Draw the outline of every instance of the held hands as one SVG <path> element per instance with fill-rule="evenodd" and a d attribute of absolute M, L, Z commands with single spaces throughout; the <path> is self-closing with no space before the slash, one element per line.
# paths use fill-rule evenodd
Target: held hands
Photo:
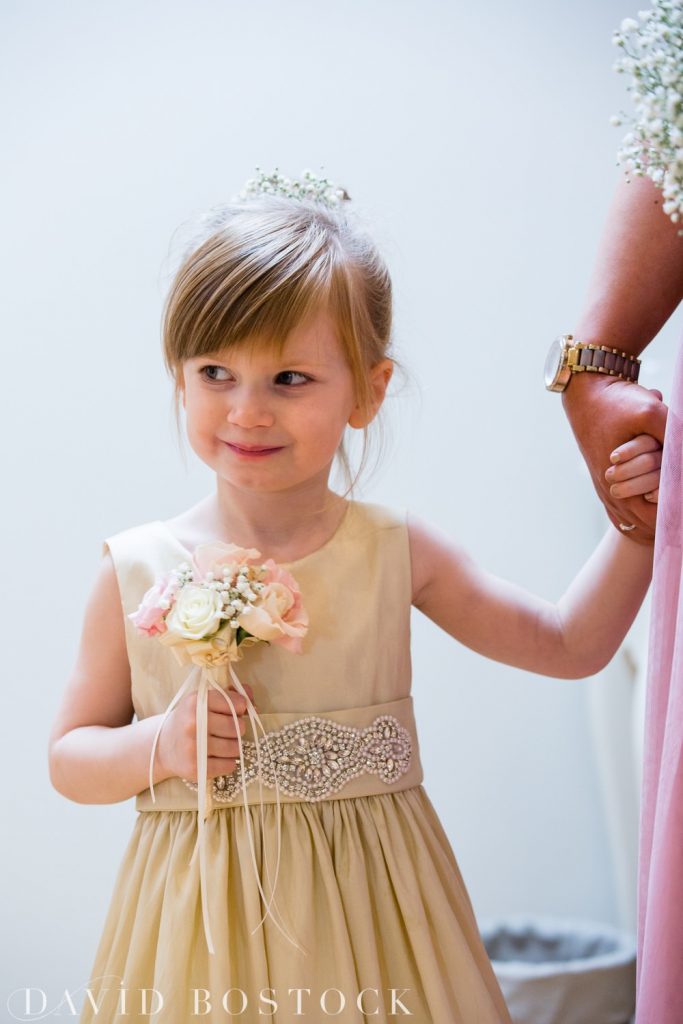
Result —
<path fill-rule="evenodd" d="M 196 783 L 197 769 L 196 718 L 197 692 L 186 694 L 172 711 L 160 734 L 157 756 L 166 776 L 183 778 Z M 234 720 L 227 702 L 218 692 L 211 690 L 207 695 L 208 721 L 208 744 L 207 779 L 233 773 L 239 761 L 239 750 Z M 247 723 L 244 717 L 247 707 L 245 698 L 232 688 L 227 691 L 234 705 L 241 737 L 245 732 Z M 243 685 L 253 703 L 253 691 L 249 685 Z"/>
<path fill-rule="evenodd" d="M 621 499 L 641 495 L 648 501 L 657 503 L 662 459 L 662 447 L 656 439 L 644 433 L 622 445 L 613 452 L 610 459 L 612 465 L 605 471 L 605 479 L 609 485 L 611 497 Z"/>
<path fill-rule="evenodd" d="M 657 505 L 662 456 L 662 445 L 654 438 L 646 434 L 642 434 L 618 447 L 612 454 L 610 460 L 612 464 L 605 472 L 604 476 L 612 499 L 621 500 L 642 495 L 644 500 Z M 627 534 L 634 532 L 635 526 L 629 518 L 620 521 L 619 528 Z"/>
<path fill-rule="evenodd" d="M 660 458 L 658 462 L 654 455 L 663 445 L 667 411 L 659 391 L 647 389 L 635 383 L 585 374 L 576 374 L 563 394 L 563 404 L 579 446 L 590 471 L 594 486 L 613 525 L 619 529 L 621 524 L 635 526 L 625 534 L 632 540 L 645 545 L 653 544 L 657 502 L 643 497 L 657 490 L 658 482 L 646 479 L 659 471 Z M 620 471 L 616 475 L 606 476 L 613 452 L 620 452 L 625 447 L 624 456 L 613 466 Z M 650 448 L 644 449 L 640 440 L 635 449 L 626 446 L 644 435 L 650 435 Z M 637 455 L 646 459 L 627 469 L 625 463 L 636 460 Z"/>

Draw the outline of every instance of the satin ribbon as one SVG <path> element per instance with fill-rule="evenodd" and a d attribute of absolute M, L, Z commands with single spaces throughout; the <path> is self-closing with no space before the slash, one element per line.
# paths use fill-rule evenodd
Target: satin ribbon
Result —
<path fill-rule="evenodd" d="M 275 784 L 277 815 L 277 857 L 274 882 L 270 882 L 270 871 L 264 842 L 264 858 L 271 895 L 268 901 L 262 886 L 255 855 L 253 833 L 247 795 L 246 774 L 242 743 L 237 714 L 230 695 L 215 679 L 213 666 L 202 664 L 194 667 L 170 702 L 160 721 L 151 749 L 149 769 L 149 786 L 152 802 L 156 803 L 153 782 L 153 763 L 158 740 L 165 721 L 185 694 L 197 689 L 196 727 L 198 806 L 198 834 L 190 865 L 199 856 L 200 891 L 204 931 L 209 952 L 215 954 L 210 928 L 207 875 L 205 822 L 214 810 L 210 791 L 207 784 L 208 742 L 208 692 L 212 688 L 221 694 L 229 706 L 233 718 L 238 743 L 245 814 L 252 864 L 259 891 L 266 904 L 266 911 L 260 922 L 252 931 L 252 936 L 269 916 L 287 939 L 306 956 L 306 952 L 285 930 L 270 911 L 271 905 L 275 905 L 274 893 L 279 869 L 281 845 L 281 805 L 276 771 Z M 235 688 L 246 699 L 247 711 L 254 732 L 259 788 L 259 802 L 262 833 L 265 837 L 260 750 L 257 728 L 261 730 L 266 747 L 270 751 L 267 733 L 249 697 L 229 662 L 227 666 Z"/>

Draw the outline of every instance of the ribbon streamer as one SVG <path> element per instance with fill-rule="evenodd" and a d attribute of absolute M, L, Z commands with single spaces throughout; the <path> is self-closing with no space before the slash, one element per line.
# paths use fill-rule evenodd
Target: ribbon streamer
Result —
<path fill-rule="evenodd" d="M 282 927 L 271 912 L 271 904 L 276 907 L 274 895 L 279 870 L 281 846 L 281 804 L 276 769 L 275 776 L 277 839 L 277 857 L 274 882 L 270 881 L 270 872 L 265 844 L 263 854 L 271 895 L 269 901 L 262 887 L 255 855 L 253 832 L 247 794 L 246 775 L 242 742 L 237 713 L 228 692 L 215 680 L 213 667 L 198 663 L 188 675 L 163 714 L 152 744 L 149 768 L 149 786 L 152 802 L 156 803 L 153 781 L 153 763 L 158 740 L 165 721 L 185 694 L 197 689 L 196 728 L 197 748 L 198 826 L 197 840 L 190 863 L 199 855 L 200 891 L 204 931 L 209 952 L 215 954 L 210 927 L 207 875 L 205 822 L 214 810 L 207 782 L 208 744 L 208 693 L 211 688 L 218 691 L 227 702 L 234 721 L 239 753 L 245 816 L 252 864 L 259 892 L 267 906 L 260 923 L 251 931 L 252 936 L 269 916 L 287 939 L 303 954 L 308 954 Z M 265 837 L 260 750 L 257 729 L 261 730 L 269 754 L 270 750 L 266 731 L 249 697 L 229 662 L 227 666 L 236 690 L 245 698 L 255 742 L 259 791 L 259 804 L 262 833 Z"/>

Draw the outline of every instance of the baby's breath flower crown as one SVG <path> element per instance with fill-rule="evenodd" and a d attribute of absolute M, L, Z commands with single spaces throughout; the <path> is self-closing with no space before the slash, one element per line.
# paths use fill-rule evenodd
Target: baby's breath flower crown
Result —
<path fill-rule="evenodd" d="M 177 266 L 181 265 L 210 237 L 225 226 L 234 211 L 230 208 L 263 196 L 278 196 L 300 200 L 314 201 L 330 209 L 340 209 L 343 202 L 352 200 L 346 189 L 324 176 L 317 175 L 309 169 L 302 171 L 300 180 L 283 176 L 277 166 L 269 174 L 256 165 L 256 176 L 247 180 L 242 189 L 227 202 L 220 202 L 197 214 L 184 227 L 179 241 Z"/>
<path fill-rule="evenodd" d="M 350 197 L 344 188 L 335 184 L 326 177 L 316 175 L 309 169 L 302 171 L 301 180 L 289 178 L 279 173 L 278 166 L 269 174 L 261 170 L 257 164 L 256 169 L 257 176 L 248 180 L 242 190 L 232 198 L 232 202 L 244 201 L 262 195 L 278 195 L 301 200 L 313 200 L 333 208 L 337 207 Z"/>
<path fill-rule="evenodd" d="M 615 64 L 615 71 L 632 75 L 629 91 L 633 94 L 635 117 L 622 114 L 611 119 L 614 125 L 626 124 L 630 128 L 618 152 L 617 161 L 624 166 L 627 175 L 648 176 L 663 193 L 663 211 L 677 224 L 683 213 L 683 0 L 652 0 L 652 9 L 638 12 L 639 21 L 627 17 L 613 36 L 613 41 L 624 53 Z"/>

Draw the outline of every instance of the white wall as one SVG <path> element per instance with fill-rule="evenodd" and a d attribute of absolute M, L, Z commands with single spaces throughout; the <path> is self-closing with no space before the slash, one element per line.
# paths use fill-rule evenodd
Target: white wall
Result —
<path fill-rule="evenodd" d="M 323 164 L 369 214 L 394 274 L 397 354 L 410 367 L 414 385 L 387 401 L 393 455 L 359 498 L 409 506 L 459 538 L 489 568 L 551 598 L 559 597 L 605 525 L 556 397 L 542 387 L 542 364 L 551 337 L 574 327 L 613 185 L 619 133 L 607 120 L 624 102 L 623 82 L 612 71 L 611 29 L 638 7 L 618 2 L 412 2 L 347 0 L 345 4 L 153 0 L 61 3 L 5 0 L 0 16 L 5 164 L 1 203 L 4 379 L 2 410 L 6 457 L 4 518 L 6 595 L 3 688 L 5 821 L 3 993 L 28 984 L 54 991 L 86 980 L 121 854 L 134 820 L 133 803 L 95 808 L 66 802 L 48 784 L 47 735 L 76 652 L 84 604 L 99 561 L 101 539 L 129 525 L 174 514 L 207 494 L 212 477 L 190 452 L 186 470 L 175 443 L 158 336 L 171 232 L 187 217 L 238 190 L 257 164 L 291 173 Z M 620 892 L 586 697 L 600 682 L 553 681 L 485 662 L 414 613 L 414 686 L 427 792 L 441 815 L 480 917 L 549 912 L 627 924 L 632 911 Z M 667 390 L 680 315 L 645 358 L 644 381 Z M 631 735 L 616 715 L 614 741 L 622 752 Z M 630 697 L 628 676 L 617 671 L 615 699 Z"/>

